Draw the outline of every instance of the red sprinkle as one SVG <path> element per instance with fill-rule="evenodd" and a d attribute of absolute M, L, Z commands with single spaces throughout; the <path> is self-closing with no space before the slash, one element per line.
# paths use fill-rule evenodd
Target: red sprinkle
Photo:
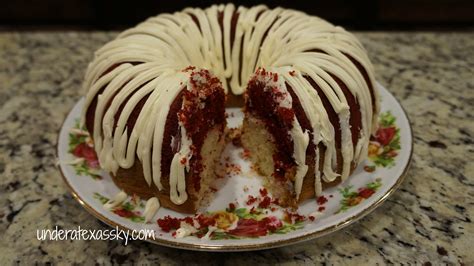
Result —
<path fill-rule="evenodd" d="M 259 190 L 261 196 L 264 197 L 268 195 L 268 192 L 266 188 L 263 188 Z"/>
<path fill-rule="evenodd" d="M 319 212 L 321 212 L 325 210 L 325 207 L 324 206 L 320 206 L 318 209 Z"/>

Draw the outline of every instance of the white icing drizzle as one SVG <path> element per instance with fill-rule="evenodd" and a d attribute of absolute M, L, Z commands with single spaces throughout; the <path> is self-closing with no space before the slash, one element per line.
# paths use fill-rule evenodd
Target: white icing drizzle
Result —
<path fill-rule="evenodd" d="M 196 228 L 189 224 L 185 222 L 181 222 L 180 224 L 180 228 L 176 230 L 175 234 L 175 238 L 183 238 L 197 232 L 198 231 Z"/>
<path fill-rule="evenodd" d="M 306 151 L 308 146 L 309 140 L 309 135 L 307 131 L 303 132 L 302 128 L 298 122 L 296 118 L 293 121 L 292 130 L 291 128 L 290 134 L 292 137 L 294 144 L 294 158 L 297 165 L 296 173 L 295 178 L 295 184 L 296 198 L 298 199 L 302 189 L 303 181 L 308 169 L 308 167 L 305 162 L 306 158 Z"/>
<path fill-rule="evenodd" d="M 373 111 L 378 112 L 378 101 L 373 107 L 369 88 L 362 74 L 348 56 L 357 61 L 366 71 L 376 99 L 377 93 L 374 84 L 373 68 L 363 47 L 352 34 L 319 18 L 297 11 L 280 8 L 270 9 L 263 5 L 247 8 L 228 4 L 212 6 L 206 9 L 188 8 L 179 13 L 158 15 L 124 32 L 96 52 L 94 61 L 89 65 L 84 84 L 88 91 L 85 103 L 83 116 L 97 94 L 98 98 L 95 114 L 93 137 L 101 166 L 106 170 L 115 173 L 119 167 L 128 168 L 135 164 L 135 154 L 142 163 L 144 176 L 149 185 L 152 181 L 161 191 L 161 157 L 164 127 L 170 106 L 180 90 L 189 85 L 189 74 L 179 71 L 190 65 L 211 70 L 221 80 L 226 91 L 239 95 L 244 92 L 246 84 L 259 66 L 279 74 L 279 87 L 284 89 L 284 82 L 289 84 L 298 98 L 309 121 L 313 138 L 309 138 L 309 132 L 303 130 L 298 120 L 294 118 L 291 134 L 294 144 L 294 158 L 297 165 L 295 188 L 298 197 L 308 168 L 304 160 L 310 140 L 317 147 L 321 143 L 326 147 L 322 173 L 318 171 L 320 154 L 316 147 L 315 192 L 318 196 L 321 192 L 321 179 L 327 182 L 333 181 L 339 176 L 334 169 L 337 164 L 342 164 L 341 178 L 345 180 L 349 176 L 351 162 L 358 163 L 366 157 L 370 134 L 374 131 L 377 118 Z M 183 158 L 189 159 L 190 141 L 181 125 L 181 147 L 173 158 L 170 170 L 170 198 L 174 204 L 183 204 L 187 198 L 185 179 L 186 164 L 181 163 Z M 360 105 L 361 128 L 356 147 L 353 146 L 349 121 L 350 115 L 347 99 L 334 77 L 342 81 Z M 337 162 L 336 154 L 335 130 L 322 103 L 322 98 L 309 82 L 307 77 L 317 85 L 338 116 L 340 126 L 342 162 Z M 126 127 L 126 123 L 135 106 L 147 95 L 147 98 L 132 130 Z M 232 21 L 235 12 L 239 13 L 232 42 Z M 122 108 L 119 118 L 115 121 L 118 108 Z M 289 95 L 283 104 L 292 103 Z M 218 17 L 222 15 L 222 27 Z"/>
<path fill-rule="evenodd" d="M 122 190 L 113 197 L 113 199 L 111 199 L 103 205 L 104 208 L 110 210 L 123 203 L 127 198 L 127 194 Z"/>
<path fill-rule="evenodd" d="M 144 213 L 145 219 L 145 223 L 147 223 L 151 221 L 159 209 L 160 208 L 160 204 L 158 198 L 154 197 L 152 197 L 148 199 L 145 205 Z"/>
<path fill-rule="evenodd" d="M 187 135 L 184 126 L 181 126 L 181 148 L 174 156 L 171 163 L 170 176 L 177 176 L 177 178 L 170 178 L 170 197 L 173 203 L 178 204 L 178 205 L 184 203 L 187 199 L 186 187 L 185 178 L 185 168 L 189 168 L 189 161 L 191 158 L 191 152 L 190 148 L 191 144 L 191 141 Z"/>
<path fill-rule="evenodd" d="M 208 231 L 201 239 L 201 241 L 205 240 L 209 240 L 212 233 L 213 233 L 218 230 L 218 227 L 214 226 L 210 226 L 208 227 Z M 230 228 L 227 230 L 231 230 Z"/>

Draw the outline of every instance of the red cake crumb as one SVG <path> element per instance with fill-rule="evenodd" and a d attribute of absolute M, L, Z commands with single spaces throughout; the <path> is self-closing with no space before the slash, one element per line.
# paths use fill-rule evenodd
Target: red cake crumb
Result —
<path fill-rule="evenodd" d="M 261 188 L 259 191 L 261 196 L 264 197 L 268 195 L 268 192 L 266 188 Z"/>
<path fill-rule="evenodd" d="M 262 220 L 258 222 L 262 224 L 271 232 L 273 232 L 283 226 L 282 222 L 277 218 L 274 216 L 270 216 L 262 219 Z"/>
<path fill-rule="evenodd" d="M 197 222 L 198 221 L 200 228 L 205 228 L 210 226 L 214 226 L 216 223 L 215 217 L 213 216 L 206 216 L 202 214 L 198 215 L 196 218 Z"/>
<path fill-rule="evenodd" d="M 240 165 L 235 164 L 231 163 L 225 163 L 225 165 L 226 173 L 231 174 L 239 174 L 241 173 L 241 169 Z"/>
<path fill-rule="evenodd" d="M 315 217 L 313 216 L 308 216 L 308 217 L 310 221 L 314 221 L 315 219 Z"/>
<path fill-rule="evenodd" d="M 318 209 L 319 212 L 321 212 L 325 210 L 325 207 L 324 206 L 320 206 Z"/>
<path fill-rule="evenodd" d="M 276 82 L 278 81 L 278 74 L 277 73 L 273 73 L 273 81 Z"/>
<path fill-rule="evenodd" d="M 258 214 L 258 213 L 255 207 L 252 207 L 249 212 L 252 214 Z"/>
<path fill-rule="evenodd" d="M 326 203 L 327 202 L 328 202 L 327 198 L 324 196 L 319 196 L 317 199 L 317 203 L 320 205 L 322 205 Z"/>
<path fill-rule="evenodd" d="M 247 205 L 251 205 L 257 201 L 257 198 L 252 196 L 253 195 L 249 195 L 248 198 L 247 202 L 246 203 Z"/>
<path fill-rule="evenodd" d="M 187 72 L 191 70 L 195 70 L 197 68 L 194 66 L 189 66 L 185 68 L 181 71 L 183 72 Z"/>
<path fill-rule="evenodd" d="M 276 179 L 281 181 L 285 181 L 285 175 L 286 171 L 292 167 L 294 163 L 290 162 L 286 162 L 282 160 L 284 160 L 283 154 L 280 152 L 277 153 L 272 155 L 274 162 L 274 173 L 271 175 Z"/>
<path fill-rule="evenodd" d="M 265 76 L 267 72 L 266 71 L 264 68 L 258 68 L 256 72 L 261 75 L 264 76 Z"/>
<path fill-rule="evenodd" d="M 157 220 L 157 222 L 159 226 L 163 231 L 168 232 L 172 230 L 176 230 L 176 229 L 180 228 L 180 226 L 181 222 L 185 222 L 191 225 L 193 224 L 193 220 L 191 217 L 179 218 L 172 217 L 168 215 L 163 218 Z"/>
<path fill-rule="evenodd" d="M 283 120 L 289 127 L 291 130 L 293 120 L 295 115 L 293 110 L 291 109 L 280 107 L 277 110 L 277 111 L 282 118 Z"/>
<path fill-rule="evenodd" d="M 285 92 L 280 89 L 281 88 L 275 87 L 271 87 L 271 90 L 273 98 L 275 99 L 277 103 L 279 103 L 283 101 L 289 96 L 288 93 Z"/>
<path fill-rule="evenodd" d="M 260 208 L 264 208 L 262 209 L 268 208 L 271 203 L 271 198 L 267 196 L 265 196 L 261 202 L 260 202 L 258 206 Z"/>
<path fill-rule="evenodd" d="M 286 210 L 285 211 L 283 220 L 288 223 L 292 223 L 291 224 L 298 222 L 303 221 L 305 220 L 305 216 L 301 215 L 297 213 L 293 213 Z"/>
<path fill-rule="evenodd" d="M 233 203 L 229 203 L 229 205 L 228 210 L 232 212 L 233 211 L 236 209 L 236 205 Z"/>
<path fill-rule="evenodd" d="M 243 152 L 240 153 L 241 158 L 246 159 L 250 158 L 250 151 L 248 149 L 244 149 Z"/>

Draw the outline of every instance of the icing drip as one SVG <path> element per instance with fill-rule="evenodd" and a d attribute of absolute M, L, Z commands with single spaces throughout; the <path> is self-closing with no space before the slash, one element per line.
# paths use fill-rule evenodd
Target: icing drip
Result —
<path fill-rule="evenodd" d="M 183 238 L 197 232 L 198 231 L 196 228 L 189 224 L 185 222 L 181 222 L 180 224 L 180 228 L 176 230 L 175 234 L 175 238 Z"/>
<path fill-rule="evenodd" d="M 297 166 L 295 179 L 295 183 L 296 199 L 298 199 L 302 189 L 303 181 L 308 169 L 308 167 L 305 162 L 306 158 L 306 150 L 308 146 L 309 140 L 309 136 L 308 132 L 303 132 L 301 127 L 296 118 L 293 121 L 293 126 L 290 132 L 294 143 L 294 153 L 293 158 L 295 159 Z"/>
<path fill-rule="evenodd" d="M 123 191 L 121 191 L 114 196 L 114 197 L 103 205 L 104 208 L 110 210 L 118 206 L 124 202 L 127 198 L 127 194 Z"/>
<path fill-rule="evenodd" d="M 187 135 L 184 126 L 181 126 L 181 145 L 180 149 L 174 156 L 171 163 L 170 174 L 170 198 L 172 202 L 179 205 L 185 202 L 188 197 L 186 192 L 185 173 L 186 168 L 189 169 L 189 162 L 191 158 L 191 148 L 190 150 L 191 141 Z"/>
<path fill-rule="evenodd" d="M 159 210 L 160 206 L 159 200 L 155 197 L 150 197 L 152 198 L 148 199 L 145 205 L 144 215 L 145 217 L 145 223 L 147 223 L 151 221 L 158 210 Z"/>
<path fill-rule="evenodd" d="M 134 164 L 136 156 L 141 161 L 145 179 L 148 184 L 154 183 L 159 190 L 164 189 L 161 180 L 161 163 L 164 129 L 170 106 L 180 91 L 189 85 L 189 74 L 179 71 L 190 65 L 211 70 L 221 80 L 226 91 L 237 95 L 242 94 L 248 81 L 260 66 L 278 74 L 278 88 L 284 90 L 284 84 L 289 83 L 298 98 L 309 121 L 313 139 L 302 128 L 295 117 L 291 133 L 294 143 L 294 159 L 297 165 L 295 185 L 296 195 L 300 194 L 303 180 L 308 168 L 305 161 L 306 150 L 311 140 L 315 147 L 321 144 L 326 147 L 321 174 L 319 170 L 319 151 L 316 147 L 315 191 L 318 196 L 321 191 L 321 179 L 329 183 L 338 177 L 335 167 L 342 164 L 341 180 L 348 178 L 351 162 L 358 163 L 366 157 L 370 134 L 375 130 L 378 109 L 377 90 L 370 91 L 374 86 L 373 68 L 363 47 L 352 34 L 317 17 L 307 15 L 301 12 L 281 8 L 269 9 L 263 5 L 247 8 L 229 4 L 212 6 L 206 9 L 188 8 L 179 13 L 158 15 L 124 32 L 96 52 L 94 60 L 89 66 L 83 87 L 88 90 L 83 116 L 97 95 L 93 138 L 101 166 L 114 174 L 120 168 L 129 168 Z M 183 158 L 189 159 L 190 141 L 181 127 L 181 147 L 173 157 L 170 176 L 171 200 L 176 204 L 181 204 L 187 200 L 185 177 L 186 165 L 182 164 Z M 352 142 L 349 107 L 346 97 L 334 77 L 343 82 L 360 106 L 361 126 L 355 148 Z M 336 133 L 321 99 L 326 99 L 336 114 L 340 128 L 342 161 L 338 163 L 335 137 Z M 147 98 L 133 128 L 127 128 L 126 124 L 134 107 L 147 96 Z M 292 106 L 289 94 L 281 103 L 282 107 Z M 365 70 L 369 84 L 361 72 L 352 60 L 356 61 Z M 118 118 L 114 117 L 122 105 L 123 107 Z M 319 93 L 313 85 L 319 88 Z"/>

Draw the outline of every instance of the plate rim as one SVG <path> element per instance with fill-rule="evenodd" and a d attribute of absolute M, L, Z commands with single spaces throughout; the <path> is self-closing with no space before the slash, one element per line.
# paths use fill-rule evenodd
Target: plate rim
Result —
<path fill-rule="evenodd" d="M 357 213 L 336 224 L 330 226 L 323 229 L 305 233 L 299 236 L 276 240 L 271 242 L 250 244 L 234 244 L 230 245 L 214 244 L 203 244 L 179 242 L 158 238 L 144 240 L 147 242 L 173 248 L 197 251 L 231 252 L 263 250 L 296 244 L 318 238 L 332 233 L 348 226 L 358 221 L 376 209 L 389 197 L 398 189 L 405 179 L 412 162 L 413 150 L 414 146 L 412 124 L 405 109 L 395 96 L 386 88 L 377 81 L 376 86 L 383 89 L 394 98 L 401 110 L 408 123 L 409 134 L 411 142 L 408 160 L 402 172 L 395 183 L 378 199 L 374 203 Z M 57 167 L 65 184 L 75 200 L 85 209 L 97 219 L 111 227 L 126 231 L 134 230 L 111 220 L 97 211 L 91 206 L 77 193 L 65 176 L 60 163 Z M 59 141 L 63 127 L 71 112 L 74 107 L 69 110 L 62 123 L 57 136 L 56 145 L 56 158 L 59 158 Z"/>

